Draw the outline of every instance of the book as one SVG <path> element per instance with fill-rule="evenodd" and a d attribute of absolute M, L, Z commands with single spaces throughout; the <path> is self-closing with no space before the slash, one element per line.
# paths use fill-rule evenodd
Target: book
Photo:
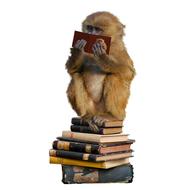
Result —
<path fill-rule="evenodd" d="M 83 133 L 67 131 L 63 131 L 62 134 L 62 136 L 67 138 L 80 140 L 80 141 L 84 142 L 83 141 L 93 142 L 104 143 L 110 143 L 126 141 L 128 140 L 128 135 L 126 134 L 119 134 L 107 135 L 91 134 L 87 133 Z"/>
<path fill-rule="evenodd" d="M 100 169 L 85 167 L 78 166 L 62 165 L 62 182 L 65 184 L 71 184 L 90 183 L 131 183 L 133 180 L 133 174 L 134 176 L 133 170 L 133 166 L 129 163 L 130 164 L 126 164 L 112 168 L 108 169 Z"/>
<path fill-rule="evenodd" d="M 120 127 L 105 128 L 99 127 L 97 132 L 95 132 L 88 126 L 72 125 L 71 126 L 71 131 L 76 132 L 87 133 L 102 134 L 102 135 L 105 134 L 103 135 L 108 134 L 115 134 L 120 133 L 122 132 L 122 128 Z"/>
<path fill-rule="evenodd" d="M 125 152 L 111 153 L 106 155 L 96 154 L 83 153 L 79 152 L 70 151 L 58 150 L 52 149 L 49 151 L 49 155 L 55 157 L 67 158 L 79 160 L 82 160 L 96 162 L 100 162 L 104 161 L 115 160 L 119 159 L 132 157 L 132 150 L 126 151 Z"/>
<path fill-rule="evenodd" d="M 86 46 L 85 44 L 84 51 L 87 53 L 93 53 L 92 51 L 92 47 L 96 41 L 101 39 L 104 40 L 105 43 L 107 48 L 106 49 L 106 53 L 109 54 L 111 39 L 111 37 L 99 35 L 95 35 L 82 32 L 76 31 L 75 30 L 72 44 L 72 47 L 74 47 L 75 43 L 79 40 L 83 39 L 87 41 Z"/>
<path fill-rule="evenodd" d="M 125 164 L 129 163 L 129 158 L 125 158 L 116 160 L 105 161 L 101 162 L 94 162 L 78 160 L 66 158 L 56 157 L 51 156 L 49 157 L 50 159 L 50 163 L 53 164 L 71 165 L 80 166 L 88 167 L 99 168 L 106 169 L 114 167 Z"/>
<path fill-rule="evenodd" d="M 119 120 L 107 117 L 105 117 L 109 120 L 105 122 L 104 122 L 102 126 L 100 127 L 107 127 L 105 128 L 110 127 L 123 127 L 123 120 Z M 89 126 L 89 125 L 85 120 L 80 117 L 74 117 L 71 119 L 71 123 L 75 125 Z"/>
<path fill-rule="evenodd" d="M 104 144 L 95 144 L 89 143 L 77 142 L 65 140 L 57 140 L 53 141 L 52 145 L 53 149 L 69 151 L 79 152 L 97 154 L 104 154 L 118 152 L 130 150 L 131 144 L 135 142 L 135 141 L 130 139 L 127 141 L 114 143 Z M 61 136 L 60 138 L 62 138 Z"/>

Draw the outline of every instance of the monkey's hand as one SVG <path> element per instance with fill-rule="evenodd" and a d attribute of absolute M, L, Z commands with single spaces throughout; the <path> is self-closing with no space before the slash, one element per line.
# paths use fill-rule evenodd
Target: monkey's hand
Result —
<path fill-rule="evenodd" d="M 80 40 L 79 40 L 75 43 L 74 48 L 78 49 L 82 51 L 83 51 L 85 46 L 87 42 L 86 40 L 82 39 Z"/>
<path fill-rule="evenodd" d="M 98 57 L 104 54 L 106 54 L 106 45 L 104 41 L 102 39 L 101 41 L 99 40 L 92 46 L 92 50 L 94 54 L 94 56 L 97 56 Z"/>
<path fill-rule="evenodd" d="M 86 41 L 82 39 L 80 40 L 78 40 L 75 44 L 73 48 L 71 48 L 71 55 L 76 58 L 78 58 L 81 54 L 82 56 L 83 51 L 84 53 L 84 48 L 87 42 L 88 41 Z"/>
<path fill-rule="evenodd" d="M 89 114 L 85 114 L 87 115 L 82 116 L 82 119 L 89 124 L 90 129 L 94 132 L 97 133 L 99 130 L 98 126 L 93 122 L 93 115 Z"/>

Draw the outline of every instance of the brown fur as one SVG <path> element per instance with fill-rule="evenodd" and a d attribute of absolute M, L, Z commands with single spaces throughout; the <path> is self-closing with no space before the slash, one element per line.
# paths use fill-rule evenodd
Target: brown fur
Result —
<path fill-rule="evenodd" d="M 99 27 L 103 29 L 104 31 L 103 35 L 111 36 L 112 40 L 110 50 L 110 55 L 108 56 L 104 54 L 99 57 L 94 57 L 94 55 L 85 53 L 75 48 L 71 48 L 71 55 L 68 60 L 66 64 L 66 68 L 68 72 L 72 78 L 67 90 L 68 99 L 72 106 L 79 116 L 83 117 L 88 115 L 92 116 L 97 115 L 107 115 L 119 119 L 123 120 L 126 115 L 125 109 L 127 104 L 130 93 L 130 86 L 131 82 L 135 75 L 135 70 L 131 59 L 128 54 L 123 42 L 124 29 L 124 25 L 120 23 L 117 17 L 108 12 L 97 12 L 90 15 L 86 18 L 82 24 L 82 28 L 83 32 L 86 32 L 86 25 L 91 25 Z"/>

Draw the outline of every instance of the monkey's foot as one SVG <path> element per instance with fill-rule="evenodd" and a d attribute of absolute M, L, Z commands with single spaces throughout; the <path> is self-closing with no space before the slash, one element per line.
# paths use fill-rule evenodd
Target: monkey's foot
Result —
<path fill-rule="evenodd" d="M 94 123 L 92 117 L 93 119 L 93 116 L 89 114 L 87 115 L 82 116 L 82 119 L 89 124 L 89 126 L 92 132 L 93 131 L 95 133 L 97 133 L 99 130 L 98 126 Z"/>
<path fill-rule="evenodd" d="M 102 116 L 93 116 L 93 118 L 92 119 L 95 124 L 100 127 L 104 125 L 103 124 L 107 121 L 110 121 L 108 119 Z"/>
<path fill-rule="evenodd" d="M 95 133 L 98 133 L 99 131 L 99 127 L 91 120 L 89 121 L 87 121 L 91 130 Z"/>

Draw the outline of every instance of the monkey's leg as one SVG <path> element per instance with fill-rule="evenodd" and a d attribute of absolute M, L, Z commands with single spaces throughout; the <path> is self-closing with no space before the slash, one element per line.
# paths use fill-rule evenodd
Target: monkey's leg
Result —
<path fill-rule="evenodd" d="M 105 108 L 107 112 L 112 114 L 113 116 L 119 120 L 124 120 L 124 119 L 126 115 L 125 109 L 127 104 L 130 93 L 129 88 L 129 83 L 117 75 L 110 75 L 106 77 L 106 79 L 104 85 L 103 97 L 105 101 Z"/>
<path fill-rule="evenodd" d="M 76 73 L 72 75 L 72 80 L 67 91 L 67 94 L 69 98 L 69 100 L 73 108 L 77 113 L 80 116 L 87 122 L 92 130 L 96 132 L 98 131 L 98 128 L 93 121 L 92 118 L 95 112 L 95 107 L 93 102 L 89 96 L 84 85 L 84 82 L 82 77 L 80 73 Z"/>
<path fill-rule="evenodd" d="M 68 99 L 74 111 L 75 110 L 78 116 L 79 115 L 81 114 L 81 110 L 79 109 L 78 108 L 76 104 L 75 89 L 74 82 L 73 78 L 70 82 L 66 92 L 67 94 Z"/>
<path fill-rule="evenodd" d="M 102 96 L 100 101 L 97 103 L 96 104 L 96 112 L 94 116 L 93 115 L 93 120 L 96 125 L 100 127 L 103 126 L 103 125 L 106 121 L 115 120 L 113 119 L 117 120 L 118 119 L 114 117 L 111 113 L 107 112 L 107 110 L 105 108 L 105 101 L 103 96 Z"/>

